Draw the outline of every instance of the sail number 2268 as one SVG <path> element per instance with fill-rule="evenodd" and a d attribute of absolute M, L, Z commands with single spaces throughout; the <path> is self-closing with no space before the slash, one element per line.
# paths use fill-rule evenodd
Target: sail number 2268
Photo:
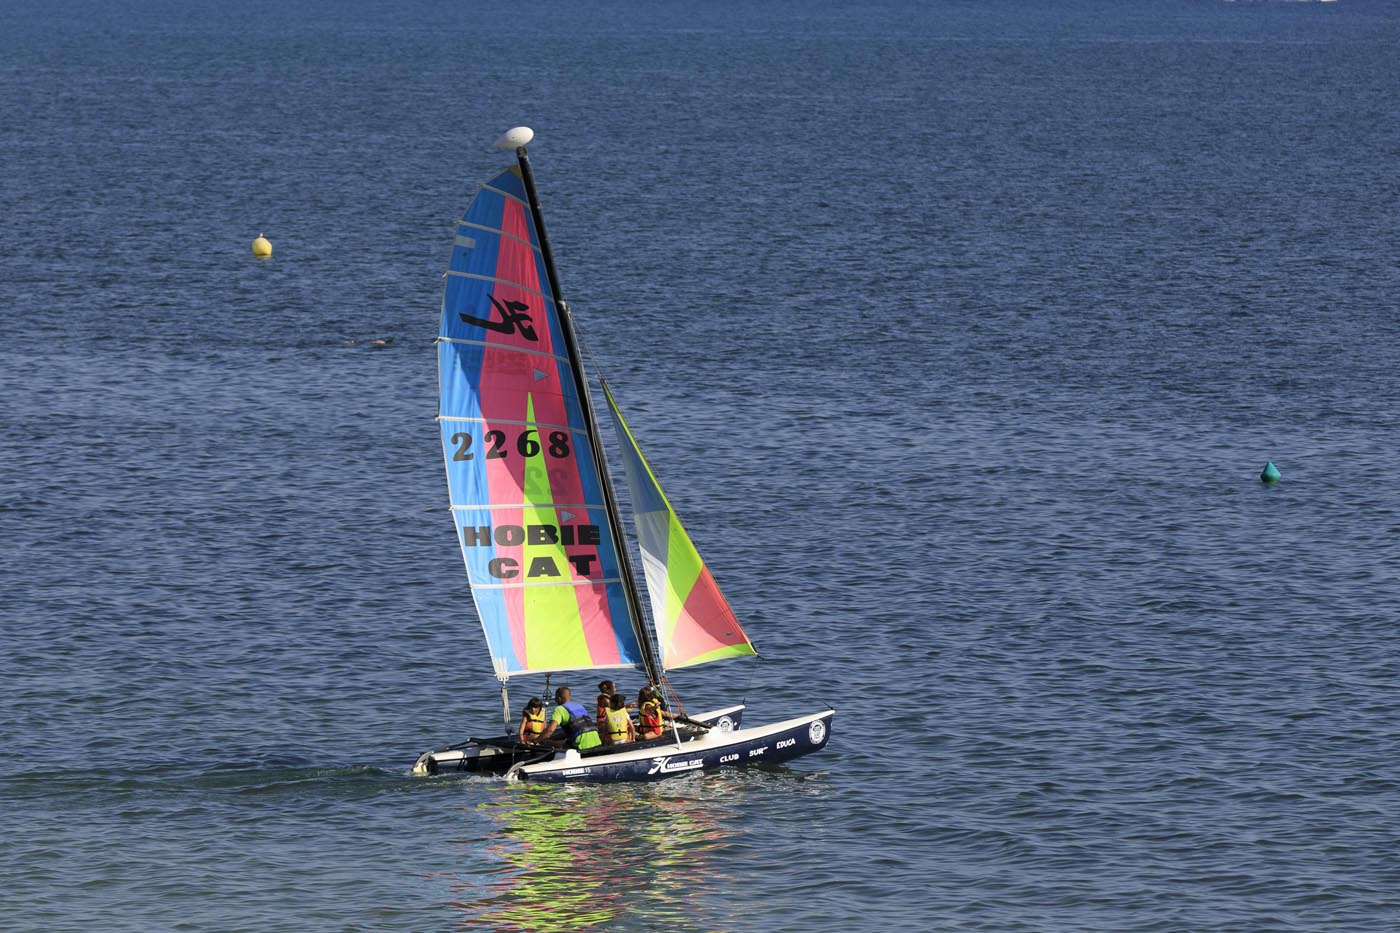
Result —
<path fill-rule="evenodd" d="M 547 444 L 542 444 L 535 428 L 529 428 L 517 435 L 514 446 L 515 450 L 520 456 L 529 458 L 540 455 L 543 450 L 555 458 L 566 458 L 571 454 L 569 432 L 555 430 L 548 435 Z M 508 456 L 506 431 L 490 430 L 484 433 L 483 441 L 486 446 L 485 459 L 502 459 Z M 450 442 L 457 446 L 452 456 L 452 461 L 467 461 L 475 458 L 475 454 L 471 449 L 473 437 L 469 432 L 459 432 L 451 436 Z"/>

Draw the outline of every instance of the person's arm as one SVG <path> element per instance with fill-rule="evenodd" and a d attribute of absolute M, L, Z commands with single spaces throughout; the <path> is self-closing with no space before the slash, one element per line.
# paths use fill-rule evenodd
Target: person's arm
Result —
<path fill-rule="evenodd" d="M 555 708 L 551 717 L 539 738 L 542 741 L 549 738 L 554 732 L 557 726 L 563 723 L 568 715 L 566 710 L 561 706 Z"/>

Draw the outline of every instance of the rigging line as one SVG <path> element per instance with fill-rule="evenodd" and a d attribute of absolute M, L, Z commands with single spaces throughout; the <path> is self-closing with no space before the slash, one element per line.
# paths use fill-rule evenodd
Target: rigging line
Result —
<path fill-rule="evenodd" d="M 575 333 L 576 340 L 580 345 L 580 355 L 596 377 L 601 381 L 606 381 L 606 376 L 601 369 L 596 364 L 597 357 L 592 350 L 585 335 Z"/>
<path fill-rule="evenodd" d="M 747 695 L 751 688 L 756 671 L 758 665 L 749 665 L 750 671 L 741 696 L 741 700 L 746 707 L 747 705 Z"/>
<path fill-rule="evenodd" d="M 674 689 L 664 669 L 661 675 L 661 681 L 664 686 L 666 691 L 674 701 L 679 712 L 683 716 L 687 715 L 682 701 L 677 693 Z"/>

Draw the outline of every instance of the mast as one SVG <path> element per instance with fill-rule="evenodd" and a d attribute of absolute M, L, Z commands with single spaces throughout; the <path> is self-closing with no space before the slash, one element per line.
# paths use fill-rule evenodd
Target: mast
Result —
<path fill-rule="evenodd" d="M 562 294 L 559 278 L 548 239 L 526 147 L 533 138 L 533 131 L 527 127 L 516 127 L 507 131 L 496 144 L 499 149 L 513 148 L 520 168 L 554 301 L 560 313 L 558 317 L 581 406 L 593 456 L 599 467 L 601 486 L 610 532 L 615 542 L 626 599 L 647 677 L 654 684 L 662 684 L 662 668 L 645 625 L 641 601 L 632 567 L 629 551 L 598 428 L 594 418 L 591 399 L 580 350 L 573 329 L 572 312 Z"/>

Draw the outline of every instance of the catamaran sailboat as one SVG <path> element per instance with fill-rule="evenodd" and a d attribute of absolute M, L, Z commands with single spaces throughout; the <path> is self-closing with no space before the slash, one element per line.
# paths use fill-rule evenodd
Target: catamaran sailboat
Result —
<path fill-rule="evenodd" d="M 509 130 L 496 145 L 515 152 L 517 162 L 480 188 L 457 226 L 445 287 L 437 346 L 440 390 L 439 422 L 451 504 L 471 591 L 499 682 L 507 730 L 513 719 L 506 687 L 512 676 L 638 668 L 666 694 L 668 670 L 757 654 L 645 460 L 606 382 L 599 383 L 613 423 L 630 497 L 653 626 L 648 628 L 574 327 L 551 254 L 526 148 L 534 133 L 525 126 Z M 414 774 L 466 771 L 535 782 L 647 780 L 727 766 L 786 761 L 826 746 L 835 710 L 820 711 L 760 727 L 743 727 L 741 703 L 688 717 L 675 715 L 660 739 L 582 750 L 520 743 L 514 734 L 474 739 L 419 756 Z"/>

